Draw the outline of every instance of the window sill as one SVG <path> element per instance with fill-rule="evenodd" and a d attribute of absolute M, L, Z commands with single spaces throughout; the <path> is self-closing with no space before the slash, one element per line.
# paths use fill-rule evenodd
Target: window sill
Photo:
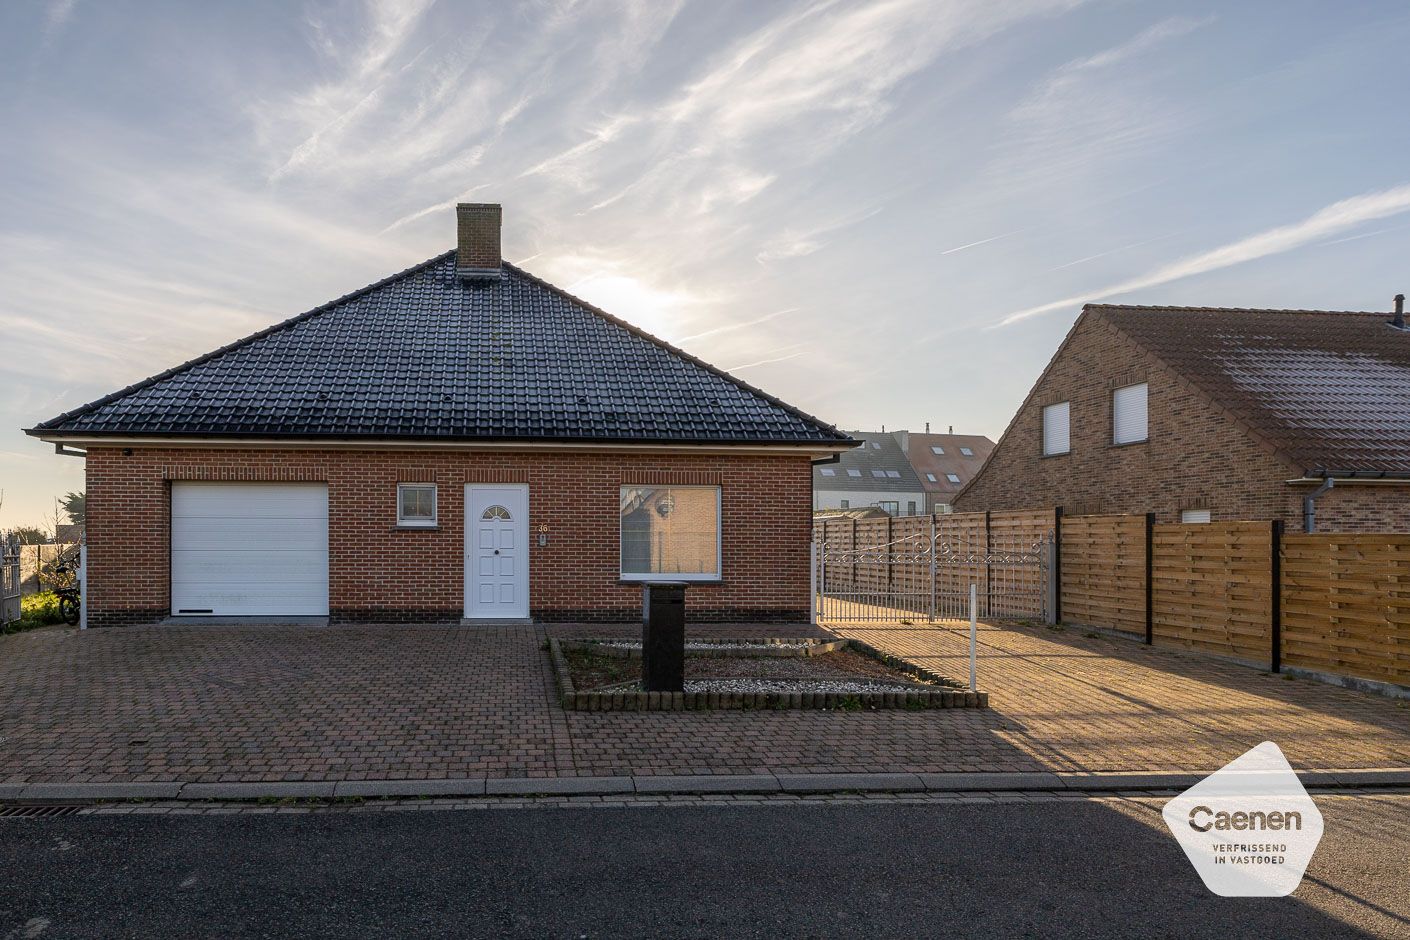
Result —
<path fill-rule="evenodd" d="M 664 575 L 659 577 L 653 577 L 619 576 L 618 583 L 622 585 L 644 585 L 653 583 L 672 582 L 683 582 L 690 586 L 699 585 L 719 585 L 724 583 L 722 578 L 718 577 L 710 578 L 686 578 Z"/>
<path fill-rule="evenodd" d="M 1112 443 L 1108 445 L 1109 448 L 1114 449 L 1137 447 L 1149 444 L 1149 438 L 1143 440 L 1120 443 Z"/>
<path fill-rule="evenodd" d="M 441 527 L 437 524 L 430 525 L 408 524 L 398 524 L 391 527 L 393 531 L 439 531 Z"/>
<path fill-rule="evenodd" d="M 1062 458 L 1071 456 L 1072 452 L 1070 449 L 1069 451 L 1058 453 L 1045 453 L 1040 455 L 1040 459 L 1049 459 Z"/>

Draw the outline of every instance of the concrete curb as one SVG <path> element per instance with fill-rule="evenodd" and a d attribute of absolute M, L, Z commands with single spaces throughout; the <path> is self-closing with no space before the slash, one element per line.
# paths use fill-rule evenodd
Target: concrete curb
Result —
<path fill-rule="evenodd" d="M 107 800 L 240 800 L 273 799 L 504 797 L 706 794 L 789 794 L 1013 791 L 1078 793 L 1183 790 L 1208 775 L 1200 772 L 958 772 L 954 773 L 863 773 L 660 775 L 588 777 L 486 778 L 322 782 L 292 781 L 205 783 L 58 783 L 0 784 L 0 800 L 91 802 Z M 1300 779 L 1308 788 L 1410 787 L 1410 768 L 1377 768 L 1373 769 L 1298 771 Z"/>

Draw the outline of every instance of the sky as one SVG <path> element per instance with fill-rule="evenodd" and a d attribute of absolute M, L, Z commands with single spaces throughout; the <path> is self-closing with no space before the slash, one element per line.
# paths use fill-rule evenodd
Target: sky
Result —
<path fill-rule="evenodd" d="M 793 0 L 472 3 L 447 0 L 187 3 L 8 0 L 0 10 L 0 375 L 0 527 L 52 522 L 54 497 L 83 487 L 82 459 L 60 455 L 20 430 L 452 248 L 455 201 L 502 202 L 506 258 L 815 415 L 847 429 L 947 429 L 998 437 L 1085 302 L 1385 310 L 1410 282 L 1410 5 L 1399 2 L 1143 2 L 1139 0 Z"/>

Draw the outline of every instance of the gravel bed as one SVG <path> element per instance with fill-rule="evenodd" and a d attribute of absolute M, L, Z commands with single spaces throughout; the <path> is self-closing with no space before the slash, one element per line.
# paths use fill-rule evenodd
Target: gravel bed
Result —
<path fill-rule="evenodd" d="M 815 692 L 845 694 L 855 694 L 891 691 L 929 691 L 926 687 L 910 683 L 867 680 L 829 679 L 810 679 L 778 680 L 747 678 L 714 678 L 710 679 L 687 679 L 684 683 L 684 692 L 748 693 L 776 693 Z"/>
<path fill-rule="evenodd" d="M 799 640 L 768 643 L 754 643 L 739 641 L 708 642 L 704 641 L 687 641 L 683 647 L 688 651 L 736 650 L 805 649 L 820 643 L 822 641 L 810 640 Z M 620 649 L 642 649 L 641 641 L 620 641 L 599 641 L 596 645 Z"/>

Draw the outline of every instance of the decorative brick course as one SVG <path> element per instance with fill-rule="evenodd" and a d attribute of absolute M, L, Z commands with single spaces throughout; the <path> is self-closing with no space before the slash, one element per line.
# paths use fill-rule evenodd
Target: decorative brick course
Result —
<path fill-rule="evenodd" d="M 638 484 L 704 482 L 721 487 L 722 581 L 696 582 L 687 593 L 687 613 L 693 622 L 805 622 L 810 606 L 811 469 L 808 456 L 655 454 L 629 451 L 500 453 L 439 451 L 92 447 L 87 457 L 89 625 L 102 626 L 152 622 L 169 614 L 170 484 L 174 481 L 326 481 L 329 491 L 329 586 L 331 618 L 351 622 L 458 622 L 464 611 L 464 483 L 516 482 L 530 485 L 530 614 L 540 621 L 630 622 L 640 620 L 641 587 L 619 579 L 619 488 L 626 479 Z M 408 480 L 438 483 L 439 526 L 432 530 L 396 531 L 396 484 Z M 535 538 L 545 525 L 548 544 L 539 547 Z"/>

